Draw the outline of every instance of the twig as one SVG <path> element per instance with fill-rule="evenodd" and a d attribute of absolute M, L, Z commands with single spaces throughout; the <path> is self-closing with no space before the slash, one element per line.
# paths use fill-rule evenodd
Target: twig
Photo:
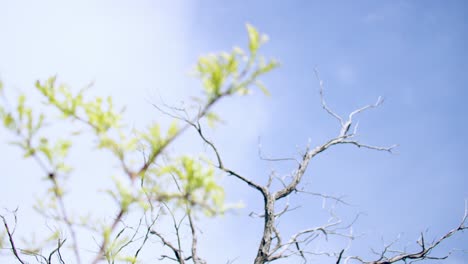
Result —
<path fill-rule="evenodd" d="M 16 258 L 20 263 L 25 264 L 25 263 L 22 259 L 19 254 L 13 238 L 14 231 L 12 232 L 11 232 L 8 224 L 4 216 L 2 215 L 0 215 L 0 219 L 1 217 L 8 236 L 11 249 L 13 253 Z M 16 224 L 16 215 L 15 217 L 15 226 Z M 15 210 L 14 215 L 16 212 Z"/>
<path fill-rule="evenodd" d="M 107 244 L 106 238 L 105 240 L 103 237 L 103 239 L 100 246 L 99 245 L 99 250 L 94 259 L 91 264 L 95 264 L 99 262 L 103 257 L 104 256 Z M 122 209 L 121 209 L 114 220 L 110 228 L 109 232 L 112 233 L 115 229 L 122 218 L 124 214 L 124 210 Z"/>

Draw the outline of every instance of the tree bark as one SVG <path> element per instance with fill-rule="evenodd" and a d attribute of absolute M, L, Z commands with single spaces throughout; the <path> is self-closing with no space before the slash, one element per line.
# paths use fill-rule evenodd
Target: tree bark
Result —
<path fill-rule="evenodd" d="M 265 212 L 264 217 L 264 227 L 263 236 L 259 246 L 258 252 L 254 262 L 254 264 L 263 264 L 267 262 L 269 257 L 270 250 L 275 219 L 274 207 L 275 203 L 275 197 L 270 194 L 267 191 L 265 196 L 264 194 L 265 209 L 264 207 Z"/>

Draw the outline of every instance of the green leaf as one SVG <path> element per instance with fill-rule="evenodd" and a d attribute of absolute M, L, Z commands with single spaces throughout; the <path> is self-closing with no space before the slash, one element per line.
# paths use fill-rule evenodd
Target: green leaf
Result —
<path fill-rule="evenodd" d="M 226 67 L 229 74 L 232 74 L 237 75 L 238 71 L 238 63 L 239 65 L 237 58 L 236 59 L 236 55 L 233 51 L 233 54 L 228 57 L 227 61 L 227 65 Z"/>
<path fill-rule="evenodd" d="M 222 121 L 220 117 L 216 114 L 212 112 L 208 112 L 205 116 L 207 120 L 208 125 L 212 128 L 214 128 L 215 124 Z"/>
<path fill-rule="evenodd" d="M 12 113 L 8 113 L 4 116 L 3 120 L 4 126 L 10 129 L 15 129 L 16 125 L 15 126 L 15 121 L 12 115 L 10 114 Z"/>
<path fill-rule="evenodd" d="M 129 210 L 130 205 L 131 205 L 139 200 L 137 195 L 133 194 L 131 186 L 128 186 L 118 179 L 117 178 L 113 178 L 115 184 L 116 190 L 116 191 L 111 190 L 107 190 L 107 193 L 111 195 L 119 204 L 121 209 L 125 212 Z"/>
<path fill-rule="evenodd" d="M 177 135 L 177 134 L 179 130 L 177 124 L 176 120 L 175 122 L 174 120 L 171 124 L 167 133 L 167 137 L 168 139 L 172 138 Z"/>
<path fill-rule="evenodd" d="M 104 243 L 107 244 L 108 244 L 110 240 L 110 236 L 112 231 L 111 227 L 104 227 L 103 234 Z"/>
<path fill-rule="evenodd" d="M 31 156 L 35 154 L 35 150 L 32 148 L 30 148 L 26 150 L 26 152 L 23 157 L 26 158 Z"/>
<path fill-rule="evenodd" d="M 58 140 L 55 145 L 54 148 L 54 153 L 59 156 L 63 158 L 67 156 L 68 154 L 68 152 L 72 144 L 71 141 L 67 140 Z"/>
<path fill-rule="evenodd" d="M 198 161 L 189 156 L 183 156 L 178 160 L 177 164 L 167 166 L 159 170 L 159 175 L 169 174 L 173 177 L 176 177 L 180 185 L 182 192 L 182 196 L 172 196 L 172 198 L 178 198 L 180 203 L 191 206 L 200 206 L 212 213 L 219 211 L 224 200 L 224 193 L 222 188 L 216 183 L 214 175 L 214 169 L 210 166 L 208 167 L 204 166 Z M 167 197 L 171 197 L 169 194 Z"/>
<path fill-rule="evenodd" d="M 278 67 L 279 65 L 279 64 L 276 60 L 272 59 L 267 63 L 265 63 L 265 59 L 263 58 L 261 58 L 259 62 L 259 73 L 263 74 L 268 72 Z"/>
<path fill-rule="evenodd" d="M 26 98 L 24 94 L 21 94 L 18 98 L 17 110 L 19 119 L 20 121 L 22 120 L 25 113 L 25 108 L 24 106 Z"/>
<path fill-rule="evenodd" d="M 61 162 L 59 163 L 55 166 L 55 167 L 57 171 L 64 173 L 68 173 L 72 171 L 73 169 L 74 168 L 70 166 L 65 164 L 66 163 Z"/>
<path fill-rule="evenodd" d="M 132 264 L 137 262 L 137 257 L 133 256 L 123 256 L 119 257 L 116 259 L 127 262 L 128 263 L 132 263 Z"/>
<path fill-rule="evenodd" d="M 257 80 L 255 83 L 257 87 L 261 88 L 259 89 L 265 94 L 263 95 L 269 96 L 271 95 L 269 91 L 266 87 L 261 81 Z"/>
<path fill-rule="evenodd" d="M 241 95 L 247 95 L 251 93 L 251 91 L 245 86 L 240 86 L 235 90 Z"/>
<path fill-rule="evenodd" d="M 42 126 L 45 119 L 45 116 L 42 112 L 39 117 L 39 119 L 35 126 L 34 127 L 32 131 L 32 133 L 36 133 Z"/>
<path fill-rule="evenodd" d="M 4 246 L 6 240 L 5 239 L 6 235 L 6 231 L 2 231 L 0 234 L 0 248 L 4 248 L 5 244 Z"/>
<path fill-rule="evenodd" d="M 250 24 L 247 24 L 246 27 L 248 32 L 249 42 L 249 49 L 252 55 L 255 55 L 260 45 L 260 35 L 258 31 Z"/>
<path fill-rule="evenodd" d="M 31 135 L 33 132 L 33 121 L 32 110 L 33 109 L 27 108 L 25 112 L 26 114 L 27 120 L 27 124 L 26 128 L 27 128 L 29 134 Z"/>
<path fill-rule="evenodd" d="M 159 124 L 152 124 L 148 129 L 148 133 L 145 133 L 142 135 L 143 139 L 144 139 L 150 144 L 153 151 L 157 151 L 161 146 L 163 142 L 162 141 L 161 135 L 160 132 L 160 128 Z"/>
<path fill-rule="evenodd" d="M 52 151 L 48 146 L 44 144 L 45 145 L 40 145 L 38 148 L 39 151 L 41 152 L 47 157 L 48 161 L 52 163 L 53 161 L 53 156 Z"/>
<path fill-rule="evenodd" d="M 60 232 L 61 231 L 57 230 L 53 232 L 50 236 L 46 238 L 46 241 L 54 241 L 54 242 L 58 240 L 60 237 Z"/>

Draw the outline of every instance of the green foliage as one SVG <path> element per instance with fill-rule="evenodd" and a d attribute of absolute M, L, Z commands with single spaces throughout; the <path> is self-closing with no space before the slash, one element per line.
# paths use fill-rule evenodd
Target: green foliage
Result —
<path fill-rule="evenodd" d="M 167 146 L 177 138 L 186 128 L 190 128 L 189 124 L 179 125 L 175 119 L 166 131 L 161 131 L 161 124 L 153 123 L 144 129 L 128 131 L 123 120 L 123 110 L 117 110 L 111 97 L 102 97 L 88 98 L 84 88 L 75 93 L 67 85 L 59 84 L 55 75 L 45 81 L 36 81 L 35 87 L 44 105 L 50 107 L 59 113 L 59 119 L 55 120 L 29 106 L 29 101 L 33 96 L 20 94 L 11 108 L 0 81 L 0 118 L 4 127 L 17 137 L 9 144 L 19 147 L 23 152 L 25 158 L 32 158 L 38 162 L 50 183 L 46 195 L 37 201 L 35 209 L 45 217 L 70 226 L 75 224 L 85 226 L 88 218 L 81 215 L 70 217 L 66 214 L 62 199 L 66 194 L 64 185 L 66 177 L 72 168 L 66 160 L 73 147 L 73 140 L 76 133 L 65 134 L 58 138 L 51 137 L 45 129 L 45 124 L 53 124 L 57 121 L 70 122 L 69 126 L 78 131 L 88 131 L 94 136 L 97 150 L 107 150 L 119 161 L 121 173 L 118 177 L 113 177 L 114 186 L 106 191 L 117 203 L 121 216 L 137 211 L 147 212 L 157 203 L 170 204 L 176 210 L 193 213 L 203 212 L 210 217 L 225 211 L 223 188 L 217 182 L 215 170 L 210 161 L 206 162 L 194 157 L 184 155 L 180 157 L 161 159 L 162 155 Z M 192 120 L 196 123 L 204 117 L 210 126 L 222 120 L 211 108 L 219 99 L 237 94 L 246 95 L 252 92 L 254 86 L 266 95 L 270 93 L 259 78 L 279 65 L 275 60 L 268 60 L 258 55 L 260 47 L 267 41 L 267 36 L 260 34 L 252 25 L 247 25 L 248 42 L 248 52 L 244 52 L 241 48 L 235 47 L 229 52 L 222 52 L 200 57 L 195 70 L 203 86 L 204 99 L 200 100 L 201 110 Z M 118 233 L 114 238 L 115 225 L 104 224 L 101 229 L 94 225 L 87 228 L 101 234 L 106 258 L 111 261 L 117 260 L 136 263 L 136 257 L 122 255 L 121 250 L 131 239 Z M 60 239 L 60 231 L 54 231 L 46 240 L 50 241 Z M 128 158 L 143 154 L 143 157 L 130 165 Z M 31 247 L 32 252 L 40 252 L 42 247 Z"/>
<path fill-rule="evenodd" d="M 24 132 L 24 137 L 30 138 L 34 136 L 42 126 L 44 121 L 45 117 L 41 112 L 38 117 L 33 117 L 33 109 L 27 106 L 26 105 L 26 96 L 22 93 L 17 99 L 17 105 L 14 111 L 8 110 L 4 107 L 0 107 L 0 117 L 3 121 L 4 127 L 16 134 L 21 134 L 19 133 Z"/>
<path fill-rule="evenodd" d="M 115 189 L 116 190 L 107 190 L 106 192 L 112 196 L 117 202 L 119 206 L 123 212 L 127 212 L 132 204 L 140 200 L 141 198 L 139 193 L 135 193 L 135 192 L 131 186 L 118 179 L 114 177 Z"/>
<path fill-rule="evenodd" d="M 26 96 L 22 94 L 18 96 L 15 111 L 9 111 L 4 108 L 6 107 L 0 107 L 0 118 L 2 118 L 4 126 L 13 133 L 17 135 L 17 139 L 9 142 L 12 145 L 18 146 L 22 149 L 24 154 L 23 157 L 26 158 L 34 156 L 39 161 L 43 156 L 48 165 L 42 162 L 39 165 L 48 170 L 47 173 L 68 173 L 72 168 L 64 162 L 72 145 L 72 141 L 59 139 L 55 140 L 55 144 L 50 144 L 50 140 L 46 137 L 43 136 L 39 137 L 38 135 L 44 126 L 45 116 L 42 112 L 37 115 L 33 114 L 33 109 L 26 104 Z"/>
<path fill-rule="evenodd" d="M 162 167 L 159 171 L 159 174 L 163 175 L 168 174 L 172 175 L 178 180 L 179 192 L 181 193 L 181 197 L 180 201 L 192 206 L 197 205 L 201 206 L 208 215 L 223 209 L 224 199 L 224 189 L 216 183 L 214 169 L 211 167 L 204 166 L 198 161 L 188 156 L 184 156 L 174 163 L 174 164 Z"/>
<path fill-rule="evenodd" d="M 249 37 L 249 46 L 250 56 L 246 56 L 244 51 L 240 48 L 236 47 L 230 52 L 221 52 L 217 54 L 210 54 L 200 57 L 195 70 L 198 77 L 201 79 L 208 102 L 212 102 L 223 96 L 237 93 L 243 95 L 249 94 L 251 91 L 250 87 L 254 84 L 260 88 L 265 94 L 269 94 L 267 88 L 257 79 L 262 75 L 270 71 L 279 65 L 274 59 L 266 60 L 264 57 L 258 56 L 258 50 L 268 39 L 266 35 L 262 35 L 252 26 L 248 24 L 247 29 Z"/>
<path fill-rule="evenodd" d="M 162 136 L 160 131 L 160 127 L 159 124 L 153 124 L 149 126 L 146 132 L 139 133 L 142 140 L 149 144 L 149 145 L 153 151 L 154 152 L 159 152 L 160 149 L 168 143 L 171 139 L 177 135 L 178 131 L 177 123 L 174 121 L 170 126 L 166 134 L 166 136 Z"/>
<path fill-rule="evenodd" d="M 56 246 L 58 240 L 63 241 L 63 233 L 56 227 L 51 227 L 46 234 L 38 235 L 37 233 L 33 233 L 29 235 L 29 239 L 21 239 L 24 245 L 20 251 L 28 255 L 36 255 L 41 254 L 43 248 Z M 46 235 L 43 238 L 42 235 Z"/>
<path fill-rule="evenodd" d="M 118 233 L 117 237 L 114 239 L 112 241 L 107 248 L 105 252 L 105 256 L 108 262 L 110 263 L 114 263 L 115 261 L 129 263 L 137 263 L 137 259 L 135 256 L 125 255 L 121 252 L 128 244 L 132 242 L 131 238 L 127 236 L 121 235 L 124 233 L 122 232 L 123 233 Z"/>
<path fill-rule="evenodd" d="M 208 125 L 212 128 L 214 127 L 216 123 L 221 122 L 222 120 L 218 115 L 212 112 L 208 112 L 205 117 L 206 117 Z"/>
<path fill-rule="evenodd" d="M 97 97 L 93 100 L 87 101 L 84 98 L 84 89 L 80 90 L 78 94 L 74 95 L 66 85 L 62 84 L 57 87 L 56 82 L 56 77 L 52 77 L 41 84 L 38 80 L 36 83 L 36 87 L 41 94 L 47 99 L 48 104 L 56 107 L 62 114 L 64 118 L 72 117 L 73 118 L 84 122 L 95 129 L 96 133 L 103 133 L 112 128 L 120 128 L 121 113 L 115 111 L 112 99 L 110 96 L 104 99 L 101 97 Z"/>

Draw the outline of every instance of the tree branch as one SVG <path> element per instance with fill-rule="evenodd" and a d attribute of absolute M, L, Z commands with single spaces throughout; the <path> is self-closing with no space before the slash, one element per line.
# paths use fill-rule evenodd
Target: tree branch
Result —
<path fill-rule="evenodd" d="M 440 238 L 429 244 L 425 242 L 424 236 L 422 233 L 420 238 L 417 242 L 420 247 L 420 250 L 415 252 L 402 252 L 397 254 L 390 257 L 385 256 L 390 252 L 397 252 L 399 251 L 389 250 L 393 243 L 385 246 L 378 259 L 373 261 L 365 261 L 361 258 L 357 256 L 350 256 L 346 259 L 354 259 L 364 264 L 387 264 L 399 262 L 401 261 L 406 263 L 409 260 L 413 261 L 426 260 L 424 259 L 433 260 L 440 260 L 445 259 L 449 256 L 451 252 L 444 256 L 440 257 L 431 256 L 432 250 L 434 249 L 441 243 L 455 234 L 459 232 L 463 232 L 468 229 L 468 226 L 466 226 L 468 215 L 468 203 L 465 201 L 465 211 L 461 221 L 459 225 L 446 233 L 440 237 Z"/>
<path fill-rule="evenodd" d="M 2 220 L 6 231 L 8 236 L 11 249 L 15 257 L 20 263 L 25 264 L 24 259 L 23 261 L 19 254 L 13 238 L 14 231 L 15 230 L 11 231 L 9 226 L 4 216 L 2 215 L 0 215 L 0 217 Z M 15 224 L 15 226 L 17 222 L 16 215 L 16 210 L 12 213 L 14 214 Z"/>

